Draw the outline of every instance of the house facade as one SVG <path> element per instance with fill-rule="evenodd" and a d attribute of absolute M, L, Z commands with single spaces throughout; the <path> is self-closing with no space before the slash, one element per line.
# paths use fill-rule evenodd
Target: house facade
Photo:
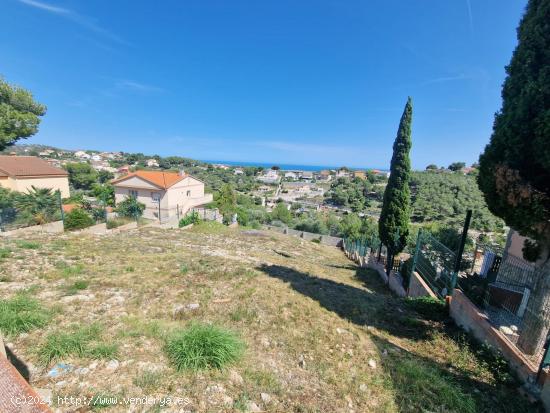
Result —
<path fill-rule="evenodd" d="M 116 205 L 129 197 L 134 197 L 145 206 L 143 217 L 158 220 L 162 222 L 178 217 L 182 217 L 192 208 L 212 202 L 212 194 L 204 194 L 204 182 L 182 172 L 178 173 L 158 171 L 137 171 L 112 181 L 115 191 L 115 199 Z"/>
<path fill-rule="evenodd" d="M 14 191 L 23 192 L 28 192 L 32 187 L 39 188 L 47 188 L 53 191 L 59 190 L 63 198 L 70 197 L 68 174 L 65 170 L 52 166 L 46 161 L 37 157 L 29 156 L 0 156 L 0 186 Z"/>

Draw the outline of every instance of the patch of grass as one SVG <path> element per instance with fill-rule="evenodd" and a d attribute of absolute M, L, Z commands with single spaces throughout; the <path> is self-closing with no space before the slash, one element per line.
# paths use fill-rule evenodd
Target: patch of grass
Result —
<path fill-rule="evenodd" d="M 188 268 L 187 264 L 183 263 L 179 265 L 181 266 L 180 267 L 179 271 L 180 275 L 185 275 L 189 272 L 189 268 Z"/>
<path fill-rule="evenodd" d="M 124 320 L 125 328 L 117 333 L 119 337 L 139 337 L 144 336 L 152 338 L 159 338 L 163 334 L 163 330 L 162 326 L 158 321 L 154 320 L 145 320 L 135 317 L 125 317 Z"/>
<path fill-rule="evenodd" d="M 130 273 L 130 272 L 134 272 L 135 270 L 136 269 L 132 266 L 128 266 L 125 268 L 125 272 Z"/>
<path fill-rule="evenodd" d="M 37 242 L 22 240 L 18 240 L 17 239 L 16 244 L 19 248 L 26 249 L 39 249 L 41 245 Z"/>
<path fill-rule="evenodd" d="M 116 346 L 104 343 L 101 339 L 102 331 L 102 327 L 96 323 L 86 327 L 79 327 L 75 325 L 69 327 L 73 330 L 69 332 L 62 332 L 58 331 L 48 334 L 44 342 L 40 347 L 38 351 L 38 355 L 41 361 L 46 365 L 55 360 L 71 356 L 95 358 L 112 358 L 116 356 L 117 350 Z"/>
<path fill-rule="evenodd" d="M 46 325 L 49 320 L 50 316 L 49 312 L 41 306 L 39 302 L 28 295 L 29 294 L 24 292 L 16 295 L 12 299 L 0 300 L 0 331 L 7 335 L 14 335 L 34 329 Z"/>
<path fill-rule="evenodd" d="M 161 372 L 145 370 L 138 376 L 133 379 L 133 384 L 139 387 L 143 390 L 148 391 L 152 391 L 159 387 L 162 379 L 163 374 Z"/>
<path fill-rule="evenodd" d="M 275 394 L 281 394 L 282 390 L 281 384 L 278 379 L 276 375 L 270 371 L 266 370 L 245 370 L 244 375 L 246 380 L 254 384 L 256 387 Z"/>
<path fill-rule="evenodd" d="M 82 274 L 84 271 L 84 266 L 81 264 L 77 264 L 75 265 L 66 265 L 62 270 L 61 274 L 64 278 L 68 278 L 73 276 Z"/>
<path fill-rule="evenodd" d="M 11 282 L 12 280 L 10 276 L 6 275 L 1 275 L 0 278 L 0 282 Z"/>
<path fill-rule="evenodd" d="M 231 312 L 229 314 L 230 319 L 235 322 L 246 321 L 251 321 L 256 318 L 257 315 L 255 311 L 242 306 L 240 306 Z"/>
<path fill-rule="evenodd" d="M 165 351 L 168 357 L 174 366 L 178 371 L 187 370 L 200 370 L 213 368 L 220 369 L 227 365 L 236 361 L 242 356 L 245 346 L 243 341 L 234 333 L 217 326 L 208 324 L 194 323 L 185 329 L 174 332 L 168 339 L 165 345 Z"/>
<path fill-rule="evenodd" d="M 77 293 L 77 292 L 85 289 L 88 288 L 89 284 L 87 281 L 83 280 L 77 280 L 71 285 L 67 287 L 66 291 L 68 295 L 73 295 Z"/>
<path fill-rule="evenodd" d="M 249 395 L 245 392 L 244 392 L 239 395 L 239 397 L 234 401 L 233 408 L 239 411 L 244 412 L 248 411 L 248 402 L 250 399 Z"/>
<path fill-rule="evenodd" d="M 11 256 L 12 252 L 13 251 L 9 248 L 5 247 L 6 248 L 0 248 L 0 259 L 3 259 L 8 258 Z"/>
<path fill-rule="evenodd" d="M 476 413 L 476 404 L 472 396 L 463 392 L 459 384 L 454 381 L 440 369 L 420 361 L 404 358 L 392 363 L 391 372 L 392 380 L 396 390 L 396 397 L 402 411 L 451 411 L 465 413 Z"/>

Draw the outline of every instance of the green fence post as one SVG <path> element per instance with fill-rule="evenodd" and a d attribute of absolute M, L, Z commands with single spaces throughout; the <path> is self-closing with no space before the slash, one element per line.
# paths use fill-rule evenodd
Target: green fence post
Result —
<path fill-rule="evenodd" d="M 415 252 L 413 258 L 413 260 L 410 272 L 411 272 L 411 277 L 414 272 L 415 271 L 418 258 L 420 251 L 422 239 L 422 228 L 420 228 L 417 236 L 417 240 L 415 248 Z"/>
<path fill-rule="evenodd" d="M 468 210 L 466 216 L 460 243 L 458 251 L 457 251 L 453 273 L 451 276 L 451 282 L 449 294 L 452 296 L 455 287 L 457 283 L 458 273 L 460 270 L 461 263 L 468 232 L 471 220 L 472 214 L 472 210 Z"/>

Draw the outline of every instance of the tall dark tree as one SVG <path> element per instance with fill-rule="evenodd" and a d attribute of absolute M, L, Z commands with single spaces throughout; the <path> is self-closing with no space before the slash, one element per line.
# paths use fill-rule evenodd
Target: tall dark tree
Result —
<path fill-rule="evenodd" d="M 478 184 L 485 196 L 489 209 L 496 215 L 504 219 L 507 224 L 535 241 L 524 248 L 524 256 L 532 260 L 539 258 L 547 259 L 550 251 L 550 0 L 530 0 L 518 29 L 518 45 L 506 70 L 507 75 L 502 92 L 502 109 L 496 114 L 491 139 L 480 158 L 479 167 Z"/>
<path fill-rule="evenodd" d="M 518 45 L 506 70 L 507 75 L 502 92 L 502 109 L 496 114 L 491 139 L 480 159 L 478 183 L 485 196 L 489 208 L 494 214 L 503 218 L 507 224 L 532 239 L 524 245 L 524 257 L 537 262 L 536 284 L 532 290 L 523 322 L 522 332 L 517 343 L 528 354 L 534 354 L 544 342 L 548 332 L 546 320 L 550 317 L 549 303 L 550 279 L 548 275 L 550 271 L 550 0 L 530 0 L 517 31 Z"/>
<path fill-rule="evenodd" d="M 37 133 L 40 121 L 40 117 L 44 115 L 46 111 L 46 107 L 39 103 L 35 102 L 31 93 L 24 89 L 13 86 L 6 82 L 0 76 L 0 151 L 12 145 L 20 139 L 27 138 Z"/>
<path fill-rule="evenodd" d="M 381 241 L 388 247 L 388 273 L 390 268 L 393 257 L 404 249 L 409 233 L 409 225 L 411 210 L 411 199 L 409 183 L 411 171 L 411 166 L 409 153 L 412 145 L 411 136 L 412 112 L 412 102 L 409 96 L 400 121 L 398 132 L 393 147 L 393 154 L 391 162 L 390 175 L 384 194 L 382 209 L 379 222 L 379 233 Z"/>

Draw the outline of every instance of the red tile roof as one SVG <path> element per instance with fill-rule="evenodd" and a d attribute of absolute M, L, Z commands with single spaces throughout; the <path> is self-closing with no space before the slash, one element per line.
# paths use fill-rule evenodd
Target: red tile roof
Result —
<path fill-rule="evenodd" d="M 114 180 L 110 182 L 114 184 L 120 183 L 127 179 L 135 176 L 164 189 L 167 189 L 177 183 L 184 179 L 188 175 L 183 175 L 183 176 L 178 173 L 171 172 L 153 171 L 138 170 L 138 171 L 129 174 Z"/>
<path fill-rule="evenodd" d="M 69 174 L 64 170 L 53 166 L 44 160 L 33 156 L 10 156 L 0 155 L 0 176 L 8 177 L 48 176 L 66 176 Z"/>

